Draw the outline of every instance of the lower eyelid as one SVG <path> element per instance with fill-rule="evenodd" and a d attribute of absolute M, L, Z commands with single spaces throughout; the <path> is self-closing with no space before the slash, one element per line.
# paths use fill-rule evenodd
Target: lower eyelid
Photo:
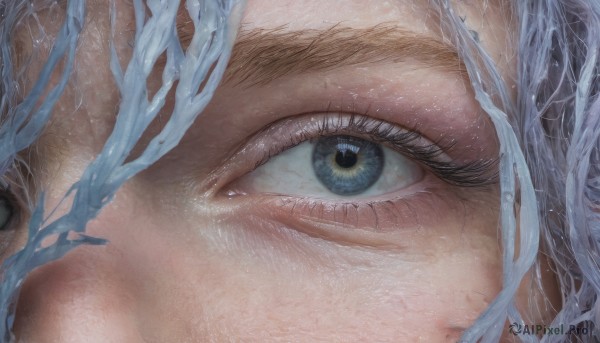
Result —
<path fill-rule="evenodd" d="M 435 176 L 431 176 L 426 179 L 430 187 L 419 186 L 406 193 L 395 194 L 394 198 L 381 201 L 375 199 L 352 202 L 338 202 L 340 201 L 270 194 L 242 195 L 220 199 L 235 208 L 236 215 L 250 214 L 286 222 L 287 226 L 308 234 L 325 237 L 332 234 L 333 230 L 343 232 L 347 241 L 359 232 L 373 234 L 420 230 L 438 224 L 458 209 L 459 202 L 455 193 L 440 181 L 435 182 Z"/>

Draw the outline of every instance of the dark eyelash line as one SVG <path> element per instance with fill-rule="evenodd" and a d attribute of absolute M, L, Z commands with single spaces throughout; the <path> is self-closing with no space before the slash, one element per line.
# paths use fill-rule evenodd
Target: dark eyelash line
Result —
<path fill-rule="evenodd" d="M 440 178 L 453 185 L 464 187 L 481 187 L 496 183 L 498 179 L 498 159 L 477 160 L 463 164 L 457 164 L 450 161 L 441 161 L 440 156 L 454 147 L 454 143 L 448 144 L 441 141 L 418 145 L 417 141 L 424 138 L 415 130 L 400 129 L 397 125 L 380 120 L 365 115 L 349 114 L 347 123 L 343 123 L 343 115 L 338 113 L 338 118 L 333 127 L 329 118 L 324 117 L 319 127 L 318 136 L 354 133 L 367 137 L 376 143 L 390 146 L 394 150 L 424 165 Z"/>

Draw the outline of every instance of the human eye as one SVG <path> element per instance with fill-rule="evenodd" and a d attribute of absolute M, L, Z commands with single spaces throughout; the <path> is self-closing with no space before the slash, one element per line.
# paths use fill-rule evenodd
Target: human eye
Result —
<path fill-rule="evenodd" d="M 277 155 L 245 177 L 246 188 L 255 192 L 313 197 L 346 199 L 351 197 L 358 198 L 373 196 L 405 188 L 418 181 L 423 177 L 422 171 L 417 165 L 398 153 L 378 143 L 359 137 L 348 135 L 324 136 L 303 142 Z"/>
<path fill-rule="evenodd" d="M 425 211 L 443 207 L 454 200 L 461 190 L 484 188 L 495 183 L 495 159 L 478 159 L 471 161 L 455 158 L 449 153 L 457 149 L 452 142 L 430 140 L 415 129 L 409 129 L 390 122 L 374 118 L 366 114 L 344 113 L 321 113 L 288 118 L 272 124 L 257 134 L 235 157 L 241 158 L 245 152 L 258 149 L 264 152 L 256 158 L 252 168 L 224 187 L 227 198 L 249 197 L 269 204 L 278 203 L 280 207 L 293 209 L 294 215 L 314 220 L 355 226 L 378 231 L 385 222 L 388 230 L 398 223 L 407 223 L 406 216 L 422 216 Z M 393 220 L 380 220 L 383 216 Z"/>
<path fill-rule="evenodd" d="M 486 178 L 487 164 L 481 162 L 455 166 L 439 144 L 429 141 L 413 130 L 408 130 L 387 122 L 364 116 L 336 114 L 318 117 L 314 116 L 299 121 L 306 121 L 306 126 L 298 128 L 298 123 L 294 124 L 296 134 L 291 136 L 287 143 L 282 146 L 275 145 L 261 161 L 256 169 L 244 177 L 234 186 L 241 193 L 258 193 L 283 194 L 309 197 L 342 199 L 375 197 L 405 189 L 422 180 L 429 171 L 435 173 L 448 182 L 466 185 L 485 184 L 493 179 Z M 274 125 L 268 130 L 280 132 L 280 127 L 290 125 L 290 121 Z"/>
<path fill-rule="evenodd" d="M 4 188 L 0 188 L 0 256 L 6 253 L 6 251 L 12 244 L 17 234 L 20 215 L 20 205 L 15 196 L 11 193 L 9 189 Z"/>
<path fill-rule="evenodd" d="M 5 230 L 9 227 L 11 220 L 13 216 L 13 211 L 12 207 L 9 202 L 8 198 L 4 196 L 0 196 L 0 231 L 4 231 Z"/>

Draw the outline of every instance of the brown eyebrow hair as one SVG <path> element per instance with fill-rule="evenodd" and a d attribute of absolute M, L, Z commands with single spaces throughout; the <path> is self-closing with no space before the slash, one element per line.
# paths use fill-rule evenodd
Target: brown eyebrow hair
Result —
<path fill-rule="evenodd" d="M 460 59 L 455 47 L 431 37 L 389 25 L 380 25 L 370 28 L 359 29 L 337 26 L 324 30 L 285 31 L 286 28 L 241 30 L 236 41 L 224 79 L 225 83 L 256 85 L 263 85 L 283 76 L 318 71 L 325 71 L 344 66 L 371 63 L 395 63 L 409 61 L 431 68 L 440 68 L 444 70 L 459 73 L 466 78 L 466 68 Z"/>

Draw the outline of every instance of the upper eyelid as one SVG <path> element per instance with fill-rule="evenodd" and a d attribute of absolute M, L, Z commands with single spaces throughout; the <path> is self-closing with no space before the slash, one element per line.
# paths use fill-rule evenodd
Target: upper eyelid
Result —
<path fill-rule="evenodd" d="M 444 152 L 450 149 L 452 145 L 446 144 L 440 140 L 436 142 L 430 140 L 426 138 L 419 132 L 418 128 L 406 128 L 399 125 L 378 119 L 372 118 L 366 113 L 360 115 L 355 113 L 351 113 L 347 114 L 347 125 L 341 124 L 344 113 L 338 112 L 332 114 L 337 114 L 339 119 L 337 125 L 340 125 L 332 131 L 329 127 L 329 121 L 323 120 L 324 125 L 321 129 L 323 133 L 330 132 L 335 133 L 335 130 L 352 130 L 371 135 L 374 140 L 382 140 L 382 136 L 388 137 L 394 134 L 394 131 L 402 133 L 401 138 L 402 142 L 417 140 L 427 140 L 426 144 L 430 145 L 435 145 L 438 149 L 432 153 L 438 156 L 444 154 Z"/>

